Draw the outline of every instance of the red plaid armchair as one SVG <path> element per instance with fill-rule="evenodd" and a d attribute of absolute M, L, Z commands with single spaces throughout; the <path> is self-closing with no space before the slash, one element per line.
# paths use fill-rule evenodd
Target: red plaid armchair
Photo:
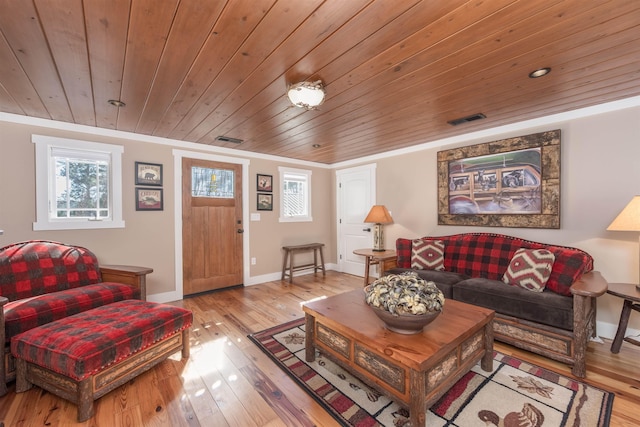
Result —
<path fill-rule="evenodd" d="M 3 345 L 4 357 L 0 369 L 0 396 L 6 393 L 6 383 L 15 379 L 15 368 L 10 351 L 11 338 L 28 330 L 77 313 L 118 301 L 129 299 L 146 299 L 146 275 L 154 270 L 144 267 L 116 266 L 99 266 L 96 256 L 86 248 L 49 241 L 26 241 L 12 244 L 0 249 L 0 341 Z"/>

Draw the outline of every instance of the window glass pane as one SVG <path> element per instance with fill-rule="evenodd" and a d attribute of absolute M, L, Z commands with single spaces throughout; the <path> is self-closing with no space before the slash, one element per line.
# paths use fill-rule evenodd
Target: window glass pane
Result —
<path fill-rule="evenodd" d="M 313 171 L 307 170 L 279 167 L 281 195 L 280 199 L 280 222 L 309 222 L 313 221 L 311 203 L 312 183 L 311 179 Z"/>
<path fill-rule="evenodd" d="M 81 159 L 66 157 L 54 157 L 55 169 L 55 188 L 56 210 L 51 213 L 54 218 L 109 218 L 109 194 L 108 190 L 109 174 L 109 166 L 106 161 Z"/>
<path fill-rule="evenodd" d="M 307 216 L 307 193 L 306 189 L 307 185 L 306 180 L 306 176 L 299 176 L 286 174 L 284 177 L 283 194 L 283 205 L 284 215 L 292 217 L 299 216 Z"/>
<path fill-rule="evenodd" d="M 235 197 L 234 190 L 234 170 L 229 170 L 198 167 L 192 167 L 191 173 L 192 177 L 192 197 L 203 197 L 231 199 Z"/>

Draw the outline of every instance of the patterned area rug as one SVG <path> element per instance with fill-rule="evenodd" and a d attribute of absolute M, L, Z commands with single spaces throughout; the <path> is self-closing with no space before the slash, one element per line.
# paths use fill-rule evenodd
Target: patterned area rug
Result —
<path fill-rule="evenodd" d="M 427 426 L 502 426 L 507 427 L 608 426 L 614 394 L 590 386 L 512 357 L 495 352 L 493 372 L 485 372 L 478 365 L 456 383 L 427 413 Z M 303 318 L 248 336 L 257 345 L 324 407 L 341 425 L 361 427 L 378 426 L 401 427 L 408 426 L 408 411 L 351 375 L 343 369 L 320 354 L 313 363 L 307 364 L 304 360 L 305 332 Z"/>

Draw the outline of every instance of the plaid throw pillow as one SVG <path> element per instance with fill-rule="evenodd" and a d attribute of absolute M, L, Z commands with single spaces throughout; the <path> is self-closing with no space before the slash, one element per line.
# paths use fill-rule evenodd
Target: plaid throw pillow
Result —
<path fill-rule="evenodd" d="M 514 286 L 518 286 L 525 289 L 537 292 L 542 292 L 550 276 L 555 258 L 553 253 L 544 249 L 526 249 L 522 248 L 517 250 L 511 260 L 508 268 L 503 277 L 503 281 L 508 284 Z"/>
<path fill-rule="evenodd" d="M 444 242 L 440 240 L 427 240 L 417 239 L 412 241 L 411 268 L 415 269 L 432 270 L 444 270 Z"/>

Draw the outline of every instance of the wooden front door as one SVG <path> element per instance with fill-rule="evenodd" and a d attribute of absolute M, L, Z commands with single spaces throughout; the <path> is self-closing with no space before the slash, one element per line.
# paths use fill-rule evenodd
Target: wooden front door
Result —
<path fill-rule="evenodd" d="M 183 294 L 190 295 L 222 288 L 243 284 L 243 268 L 242 179 L 242 165 L 186 158 L 182 159 L 182 178 Z"/>

